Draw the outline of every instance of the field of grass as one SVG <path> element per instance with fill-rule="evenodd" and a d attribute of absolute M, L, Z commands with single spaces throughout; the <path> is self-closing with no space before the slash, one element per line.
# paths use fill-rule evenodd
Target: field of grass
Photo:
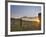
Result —
<path fill-rule="evenodd" d="M 40 30 L 40 26 L 41 24 L 36 21 L 25 21 L 20 19 L 16 19 L 12 18 L 11 21 L 11 31 L 27 31 L 36 30 Z"/>

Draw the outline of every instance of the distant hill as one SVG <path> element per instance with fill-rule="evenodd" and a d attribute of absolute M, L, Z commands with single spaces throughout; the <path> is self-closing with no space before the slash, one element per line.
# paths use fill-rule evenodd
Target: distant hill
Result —
<path fill-rule="evenodd" d="M 24 18 L 34 19 L 38 18 L 38 16 L 36 17 L 24 16 L 16 16 L 14 17 L 10 17 L 13 18 L 17 19 Z"/>
<path fill-rule="evenodd" d="M 17 17 L 10 17 L 13 19 L 20 19 L 26 21 L 35 21 L 39 22 L 39 21 L 38 17 L 32 17 L 26 16 L 20 17 L 21 16 Z"/>

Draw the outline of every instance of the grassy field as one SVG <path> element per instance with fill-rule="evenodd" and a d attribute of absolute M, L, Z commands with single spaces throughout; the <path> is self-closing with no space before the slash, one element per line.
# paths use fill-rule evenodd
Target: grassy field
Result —
<path fill-rule="evenodd" d="M 40 30 L 40 26 L 41 24 L 36 21 L 25 21 L 20 19 L 16 19 L 12 18 L 11 21 L 11 31 L 27 31 L 36 30 Z"/>

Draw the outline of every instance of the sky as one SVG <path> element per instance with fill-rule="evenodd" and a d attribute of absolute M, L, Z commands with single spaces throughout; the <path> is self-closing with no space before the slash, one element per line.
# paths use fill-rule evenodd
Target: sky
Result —
<path fill-rule="evenodd" d="M 41 12 L 41 6 L 28 6 L 16 5 L 11 5 L 10 9 L 11 11 L 11 17 L 20 16 L 29 16 L 34 17 L 39 15 L 37 14 Z"/>

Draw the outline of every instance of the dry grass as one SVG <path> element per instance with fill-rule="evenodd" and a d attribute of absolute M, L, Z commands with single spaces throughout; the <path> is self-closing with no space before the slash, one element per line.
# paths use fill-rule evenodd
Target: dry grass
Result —
<path fill-rule="evenodd" d="M 20 19 L 11 19 L 11 31 L 27 31 L 36 30 L 40 30 L 40 26 L 41 24 L 36 21 L 24 21 Z"/>

